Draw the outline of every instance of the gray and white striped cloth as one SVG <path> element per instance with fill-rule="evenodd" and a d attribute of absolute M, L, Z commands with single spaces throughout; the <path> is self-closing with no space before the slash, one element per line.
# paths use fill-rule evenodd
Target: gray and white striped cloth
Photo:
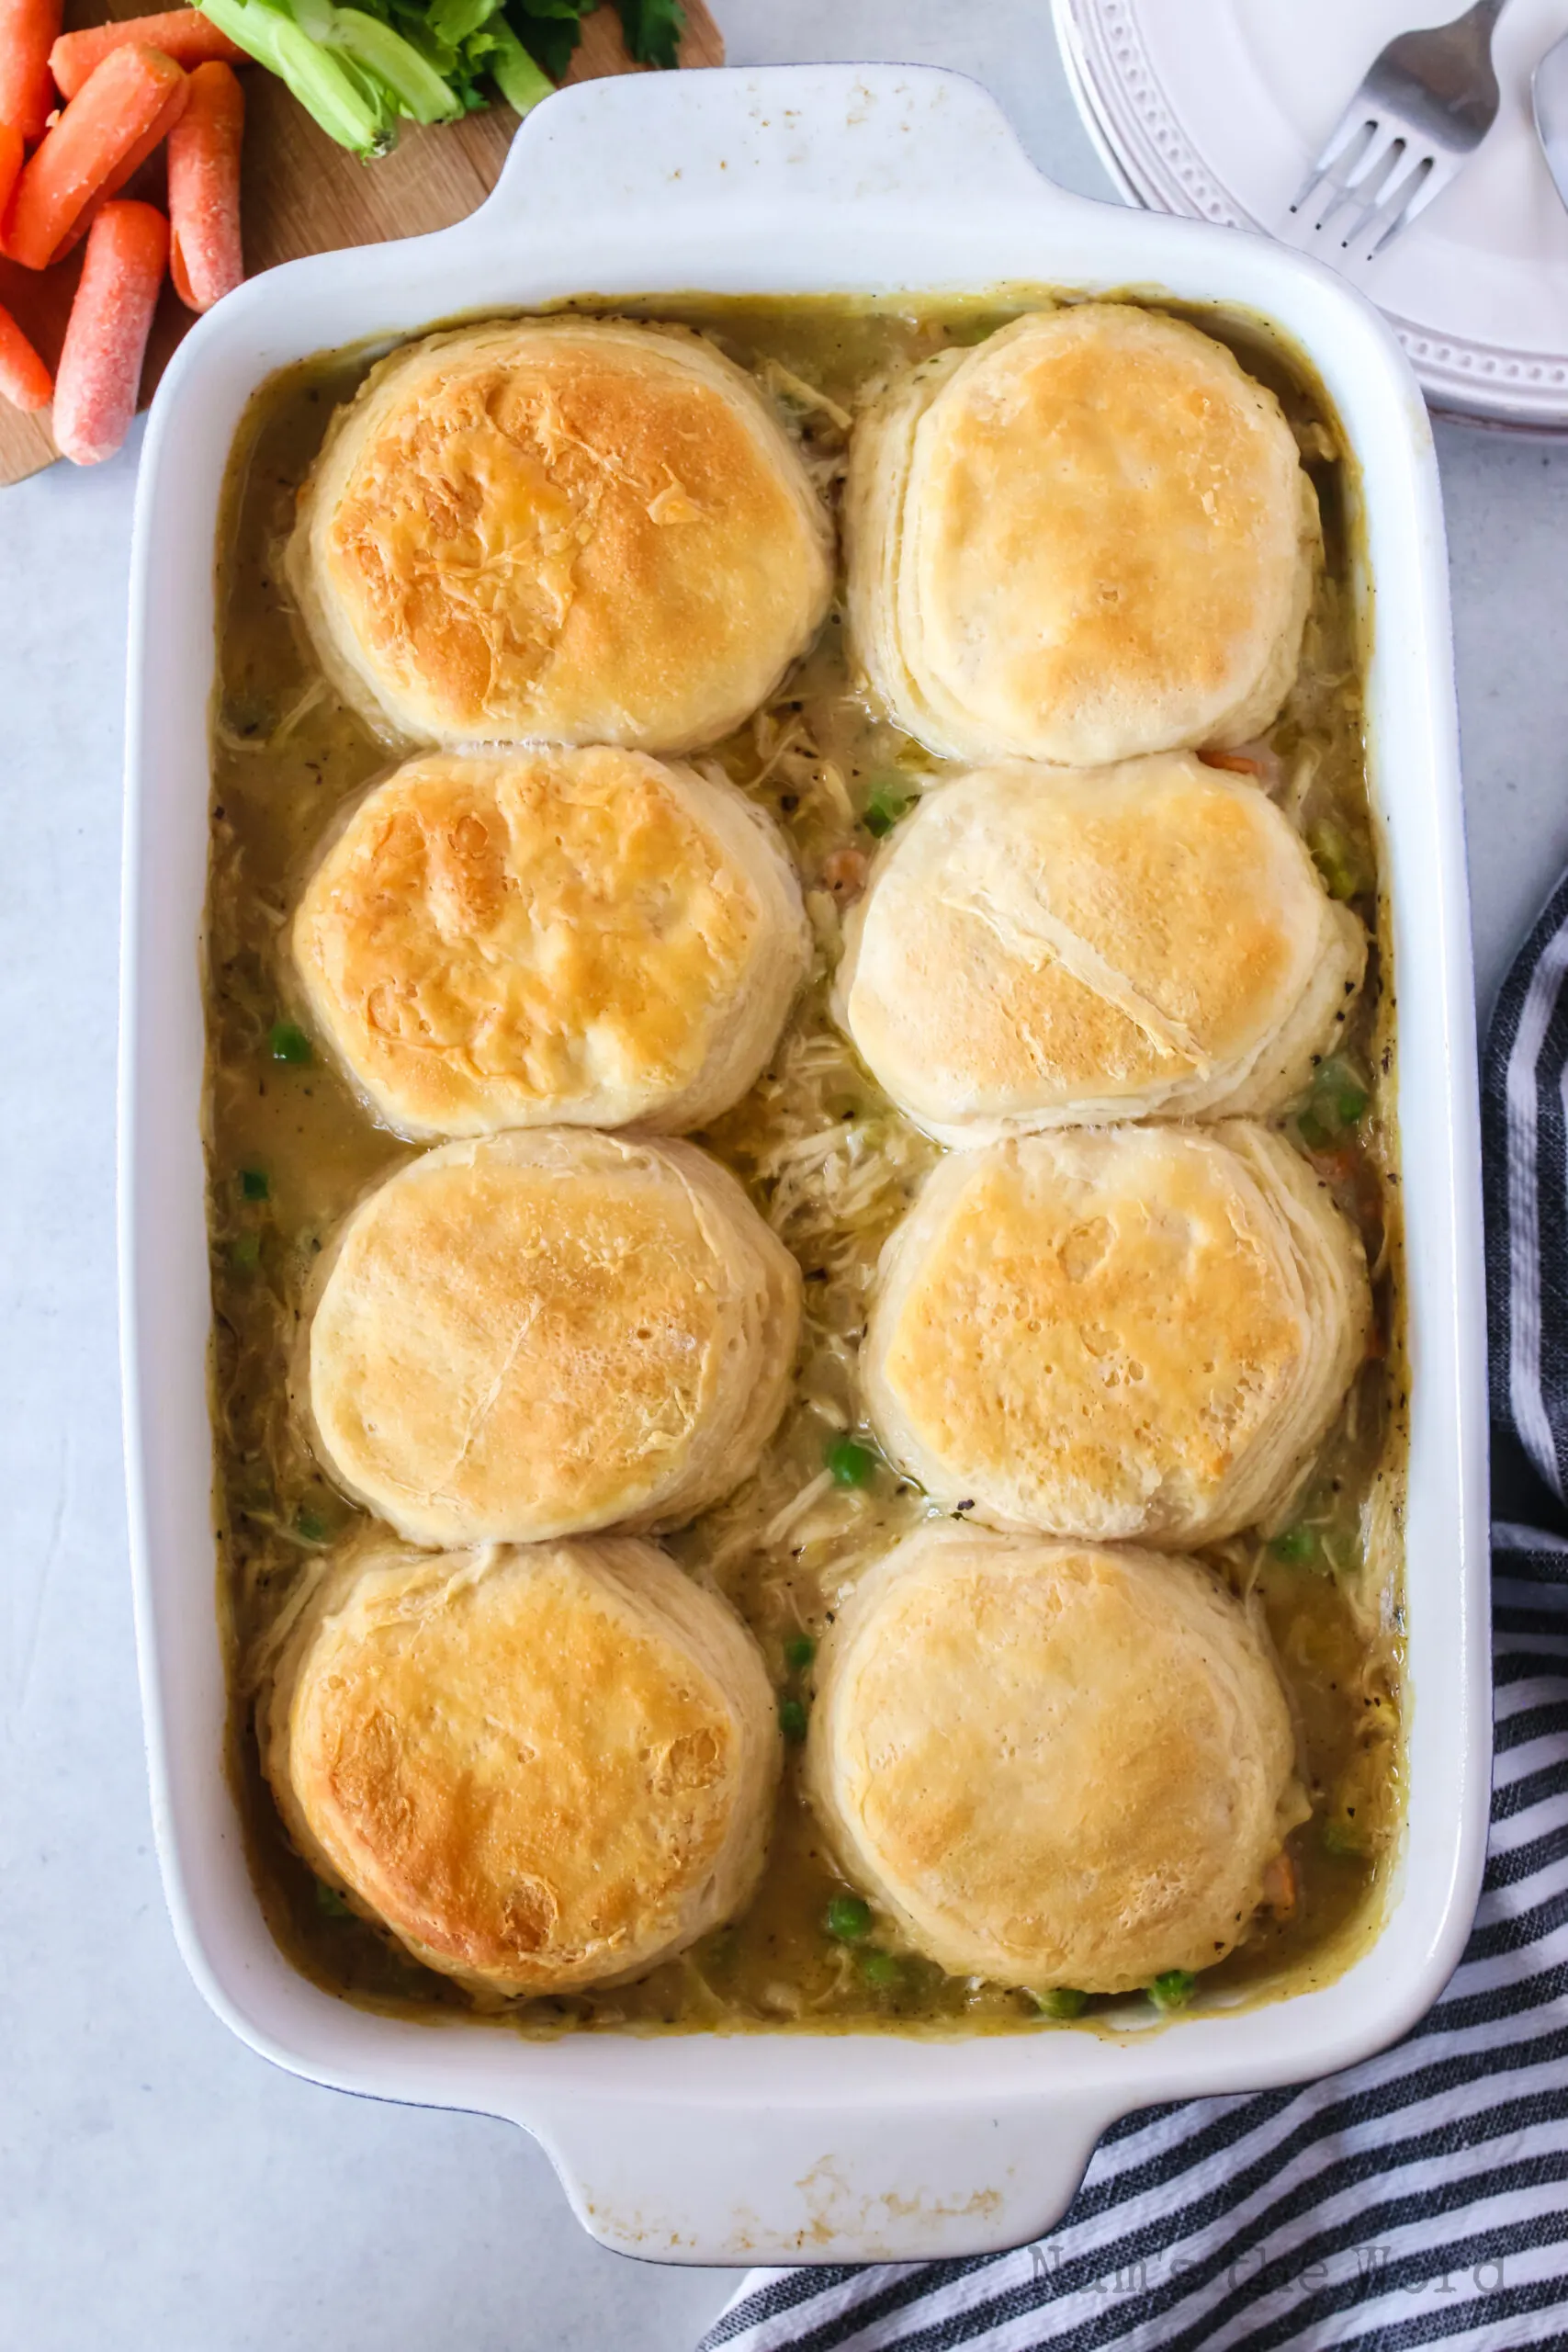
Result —
<path fill-rule="evenodd" d="M 1398 2352 L 1439 2342 L 1472 2352 L 1568 2345 L 1568 879 L 1543 913 L 1505 988 L 1493 1020 L 1483 1080 L 1494 1436 L 1494 1631 L 1496 1738 L 1490 1849 L 1483 1892 L 1466 1956 L 1438 2003 L 1407 2040 L 1380 2057 L 1308 2087 L 1185 2104 L 1130 2116 L 1108 2132 L 1067 2214 L 1043 2240 L 1008 2256 L 916 2266 L 753 2272 L 704 2341 L 701 2352 Z"/>

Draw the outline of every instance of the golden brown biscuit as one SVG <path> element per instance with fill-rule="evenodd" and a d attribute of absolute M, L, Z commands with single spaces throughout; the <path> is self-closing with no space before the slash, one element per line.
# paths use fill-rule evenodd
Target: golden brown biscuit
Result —
<path fill-rule="evenodd" d="M 761 704 L 817 631 L 832 585 L 830 528 L 795 447 L 751 379 L 701 337 L 679 330 L 564 317 L 496 322 L 431 337 L 393 353 L 336 418 L 304 492 L 288 560 L 290 584 L 329 679 L 374 724 L 414 742 L 604 742 L 671 752 L 717 741 Z"/>
<path fill-rule="evenodd" d="M 291 950 L 312 1014 L 380 1115 L 405 1136 L 471 1136 L 511 1126 L 558 1123 L 677 1130 L 701 1125 L 740 1097 L 759 1075 L 808 964 L 809 938 L 794 869 L 773 823 L 729 785 L 627 751 L 534 749 L 487 756 L 433 752 L 406 764 L 363 799 L 317 863 L 291 926 Z"/>
<path fill-rule="evenodd" d="M 1096 302 L 1030 313 L 973 348 L 944 351 L 897 384 L 855 426 L 846 503 L 851 629 L 859 658 L 894 719 L 936 752 L 968 761 L 1015 755 L 1068 765 L 1103 765 L 1159 750 L 1242 742 L 1275 717 L 1295 676 L 1319 538 L 1316 501 L 1279 402 L 1218 342 L 1184 322 L 1129 305 Z"/>
<path fill-rule="evenodd" d="M 972 1532 L 949 1524 L 920 1530 L 863 1577 L 824 1644 L 807 1750 L 807 1790 L 845 1872 L 888 1911 L 908 1942 L 953 1973 L 1035 1988 L 1117 1993 L 1145 1985 L 1160 1972 L 1209 1967 L 1243 1938 L 1260 1900 L 1264 1871 L 1307 1808 L 1295 1779 L 1292 1722 L 1276 1671 L 1245 1609 L 1195 1560 Z"/>
<path fill-rule="evenodd" d="M 800 1313 L 800 1272 L 727 1170 L 694 1147 L 558 1128 L 511 1132 L 425 1153 L 386 1180 L 347 1219 L 322 1260 L 303 1350 L 309 1422 L 320 1458 L 346 1490 L 417 1544 L 534 1541 L 615 1525 L 644 1529 L 680 1525 L 749 1475 L 786 1400 Z"/>
<path fill-rule="evenodd" d="M 743 1905 L 761 1873 L 780 1757 L 775 1703 L 758 1649 L 738 1618 L 648 1542 L 616 1539 L 428 1555 L 381 1535 L 354 1545 L 329 1569 L 293 1629 L 260 1709 L 263 1760 L 291 1838 L 310 1866 L 430 1966 L 472 1985 L 510 1995 L 559 1992 L 643 1973 Z"/>
<path fill-rule="evenodd" d="M 972 1503 L 977 1521 L 1000 1528 L 1179 1547 L 1215 1540 L 1264 1519 L 1282 1499 L 1325 1433 L 1364 1351 L 1371 1306 L 1361 1245 L 1309 1165 L 1275 1133 L 1236 1121 L 1208 1129 L 1168 1126 L 1059 1131 L 953 1156 L 936 1169 L 883 1250 L 861 1367 L 868 1406 L 888 1452 L 942 1504 Z"/>
<path fill-rule="evenodd" d="M 1297 832 L 1256 786 L 1180 752 L 1092 770 L 1062 770 L 1017 762 L 973 773 L 926 796 L 879 854 L 867 891 L 848 919 L 833 1009 L 874 1076 L 912 1119 L 941 1140 L 969 1145 L 1036 1129 L 1124 1117 L 1266 1114 L 1297 1092 L 1346 1016 L 1365 969 L 1366 936 L 1355 914 L 1330 899 Z"/>

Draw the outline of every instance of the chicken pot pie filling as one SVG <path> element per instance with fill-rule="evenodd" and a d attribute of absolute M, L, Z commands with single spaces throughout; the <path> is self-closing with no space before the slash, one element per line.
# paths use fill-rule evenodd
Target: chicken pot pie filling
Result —
<path fill-rule="evenodd" d="M 239 435 L 221 528 L 209 890 L 208 1108 L 220 1600 L 232 1695 L 231 1764 L 261 1901 L 289 1957 L 339 1996 L 399 2014 L 463 2010 L 526 2032 L 771 2028 L 1030 2032 L 1067 2019 L 1105 2029 L 1325 1983 L 1374 1933 L 1402 1802 L 1404 1355 L 1392 981 L 1363 746 L 1352 463 L 1325 400 L 1262 331 L 1140 303 L 1078 305 L 1034 293 L 971 302 L 690 301 L 615 306 L 585 322 L 698 398 L 721 440 L 693 443 L 681 493 L 619 511 L 590 415 L 538 393 L 582 313 L 527 329 L 531 390 L 496 428 L 533 442 L 601 522 L 565 665 L 541 652 L 547 568 L 470 627 L 362 571 L 367 660 L 296 594 L 344 419 L 475 334 L 486 366 L 525 322 L 423 339 L 401 362 L 324 356 L 264 386 Z M 458 1419 L 514 1432 L 487 1465 L 482 1522 L 441 1500 L 400 1530 L 310 1405 L 310 1333 L 367 1203 L 449 1152 L 509 1157 L 526 1136 L 567 1166 L 584 1148 L 600 1295 L 619 1315 L 615 1409 L 583 1411 L 576 1501 L 506 1521 L 542 1484 L 513 1458 L 575 1408 L 526 1300 L 537 1200 L 504 1237 L 505 1277 L 442 1286 L 410 1224 L 334 1335 L 397 1330 L 405 1370 L 435 1311 L 474 1390 Z M 1232 449 L 1238 489 L 1210 600 L 1227 634 L 1205 667 L 1200 497 L 1171 494 L 1193 586 L 1167 675 L 1098 611 L 1099 695 L 1059 628 L 1043 673 L 1004 628 L 988 671 L 964 654 L 964 598 L 987 611 L 1005 540 L 1009 413 L 1045 397 L 1076 401 L 1080 545 L 1120 429 L 1084 356 L 1098 307 L 1145 374 L 1175 352 L 1226 410 L 1171 441 L 1190 469 Z M 1193 1909 L 1118 1962 L 1071 1894 L 1104 1856 L 1155 1851 L 1161 1789 L 1094 1710 L 1036 1723 L 1026 1901 L 1009 1892 L 1007 1821 L 979 1783 L 937 1792 L 923 1757 L 948 1704 L 981 1773 L 1018 1608 L 1041 1670 L 1076 1678 L 1100 1648 L 1195 1774 L 1178 1835 Z M 480 1664 L 575 1611 L 598 1674 L 623 1636 L 644 1662 L 614 1737 L 626 1884 L 602 1914 L 561 1883 L 556 1942 L 505 1873 L 537 1880 L 549 1781 L 504 1764 L 530 1721 L 584 1737 L 565 1684 L 511 1723 Z M 1050 1295 L 1015 1296 L 997 1237 L 1045 1181 L 1117 1193 L 1102 1140 L 1122 1134 L 1177 1150 L 1163 1233 L 1133 1231 L 1134 1183 L 1075 1219 L 1055 1201 Z M 1137 1434 L 1137 1386 L 1194 1350 L 1196 1385 L 1130 1486 L 1018 1441 L 1070 1357 L 1077 1410 Z M 703 456 L 752 466 L 726 613 L 664 541 L 720 526 Z M 618 669 L 615 531 L 640 550 L 633 605 L 670 591 L 670 634 Z M 1052 1826 L 1051 1772 L 1092 1752 L 1096 1804 Z M 1226 1261 L 1237 1315 L 1200 1332 L 1205 1250 Z M 671 1165 L 682 1182 L 617 1206 L 607 1169 Z M 353 1374 L 353 1414 L 370 1461 L 389 1410 Z M 1133 584 L 1162 554 L 1134 545 L 1125 499 L 1108 524 Z M 951 1885 L 932 1843 L 938 1818 L 972 1824 Z M 984 1396 L 985 1318 L 1018 1343 Z M 338 1721 L 321 1696 L 346 1659 L 359 1713 Z M 410 647 L 441 643 L 451 659 L 408 690 Z M 638 1778 L 647 1722 L 676 1760 Z M 863 1778 L 878 1737 L 897 1739 L 897 1772 Z M 537 1311 L 570 1330 L 570 1272 Z M 966 1662 L 948 1703 L 921 1660 Z M 1037 571 L 1059 623 L 1070 573 Z"/>

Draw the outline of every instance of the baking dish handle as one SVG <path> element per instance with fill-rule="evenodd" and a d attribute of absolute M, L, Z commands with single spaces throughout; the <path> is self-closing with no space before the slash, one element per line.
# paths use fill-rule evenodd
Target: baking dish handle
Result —
<path fill-rule="evenodd" d="M 769 215 L 785 201 L 796 224 L 802 205 L 823 207 L 839 216 L 921 199 L 951 209 L 1022 201 L 1076 211 L 1094 209 L 1048 181 L 1032 165 L 1000 108 L 982 85 L 957 73 L 927 67 L 815 65 L 761 69 L 715 69 L 596 80 L 560 90 L 524 120 L 482 217 L 491 227 L 513 221 L 526 232 L 568 230 L 578 246 L 596 215 L 615 219 L 619 246 L 645 218 L 651 234 L 667 235 L 671 212 L 749 209 Z"/>
<path fill-rule="evenodd" d="M 1118 2113 L 1101 2093 L 1022 2106 L 860 2106 L 858 2110 L 586 2102 L 528 2116 L 525 2124 L 548 2153 L 578 2218 L 592 2236 L 618 2252 L 657 2261 L 703 2265 L 915 2261 L 1001 2252 L 1038 2237 L 1059 2219 L 1077 2189 L 1098 2139 Z"/>

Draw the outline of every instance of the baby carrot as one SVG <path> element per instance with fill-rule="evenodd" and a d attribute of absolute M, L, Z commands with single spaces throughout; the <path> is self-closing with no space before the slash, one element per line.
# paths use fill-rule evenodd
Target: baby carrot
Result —
<path fill-rule="evenodd" d="M 62 0 L 0 0 L 0 122 L 8 123 L 29 143 L 41 138 L 57 100 L 49 63 L 51 46 L 61 32 Z"/>
<path fill-rule="evenodd" d="M 120 199 L 105 204 L 89 231 L 82 275 L 68 322 L 57 374 L 53 417 L 54 437 L 62 453 L 77 464 L 95 464 L 113 455 L 122 444 L 134 415 L 145 348 L 167 258 L 169 225 L 154 207 Z"/>
<path fill-rule="evenodd" d="M 44 268 L 77 240 L 99 203 L 118 190 L 174 125 L 186 102 L 187 85 L 181 67 L 153 49 L 127 45 L 109 51 L 23 167 L 6 235 L 6 251 L 11 258 L 31 268 Z"/>
<path fill-rule="evenodd" d="M 49 52 L 49 69 L 63 99 L 73 97 L 106 55 L 118 47 L 132 44 L 153 47 L 189 71 L 206 62 L 244 62 L 245 54 L 197 8 L 189 7 L 100 25 L 62 35 Z"/>
<path fill-rule="evenodd" d="M 0 307 L 0 397 L 20 411 L 30 412 L 45 407 L 52 397 L 53 386 L 48 368 L 6 308 Z"/>
<path fill-rule="evenodd" d="M 188 103 L 168 142 L 168 196 L 171 233 L 170 274 L 181 300 L 190 309 L 203 312 L 241 282 L 243 273 L 240 228 L 240 157 L 244 111 L 243 95 L 238 78 L 225 62 L 203 62 L 190 74 Z"/>
<path fill-rule="evenodd" d="M 0 119 L 0 231 L 3 226 L 14 190 L 23 164 L 25 152 L 21 133 L 13 126 Z M 0 251 L 3 251 L 3 239 L 0 239 Z"/>

